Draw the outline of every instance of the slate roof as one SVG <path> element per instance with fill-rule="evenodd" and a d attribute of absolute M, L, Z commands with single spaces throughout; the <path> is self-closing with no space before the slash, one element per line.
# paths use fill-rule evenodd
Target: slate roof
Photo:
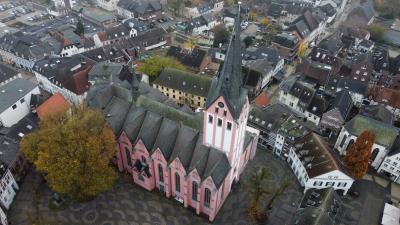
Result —
<path fill-rule="evenodd" d="M 191 67 L 189 68 L 199 69 L 202 63 L 204 58 L 207 56 L 207 52 L 198 48 L 194 48 L 191 52 L 187 52 L 187 51 L 179 47 L 172 46 L 168 49 L 167 56 L 169 56 L 174 57 L 186 66 Z"/>
<path fill-rule="evenodd" d="M 315 95 L 314 96 L 311 101 L 306 110 L 314 115 L 321 117 L 324 112 L 325 112 L 328 106 L 328 104 L 326 100 L 323 96 Z"/>
<path fill-rule="evenodd" d="M 279 61 L 283 59 L 278 49 L 271 47 L 261 46 L 263 47 L 255 48 L 247 48 L 243 53 L 243 60 L 250 60 L 263 59 L 267 59 L 270 64 L 275 67 Z"/>
<path fill-rule="evenodd" d="M 120 0 L 117 5 L 117 6 L 125 9 L 129 11 L 137 13 L 140 15 L 141 15 L 148 13 L 152 13 L 161 10 L 161 5 L 159 1 L 157 0 Z"/>
<path fill-rule="evenodd" d="M 281 126 L 289 117 L 292 113 L 288 107 L 280 103 L 276 103 L 264 108 L 259 107 L 255 106 L 251 106 L 249 113 L 248 121 L 249 125 L 253 125 L 259 129 L 271 132 L 276 132 Z"/>
<path fill-rule="evenodd" d="M 33 68 L 34 71 L 40 74 L 45 77 L 51 82 L 60 87 L 65 88 L 71 91 L 76 94 L 80 95 L 86 92 L 89 88 L 90 84 L 88 81 L 88 73 L 92 66 L 86 63 L 82 57 L 78 55 L 74 55 L 71 57 L 63 57 L 45 58 L 36 62 Z"/>
<path fill-rule="evenodd" d="M 206 97 L 208 93 L 209 89 L 211 85 L 212 79 L 203 75 L 182 71 L 171 68 L 165 68 L 156 79 L 153 84 L 159 85 L 192 94 L 199 96 Z"/>
<path fill-rule="evenodd" d="M 343 44 L 341 39 L 338 34 L 334 34 L 330 36 L 321 41 L 318 45 L 319 48 L 326 50 L 329 54 L 336 55 L 338 54 L 343 47 Z"/>
<path fill-rule="evenodd" d="M 1 63 L 0 64 L 0 83 L 4 82 L 18 75 L 19 73 L 19 72 L 10 67 L 5 65 Z"/>
<path fill-rule="evenodd" d="M 359 136 L 363 131 L 369 130 L 374 132 L 375 136 L 375 143 L 377 143 L 388 148 L 390 148 L 394 142 L 399 133 L 398 129 L 393 126 L 377 120 L 361 115 L 357 115 L 352 119 L 348 122 L 344 126 L 347 131 L 355 136 Z"/>
<path fill-rule="evenodd" d="M 313 132 L 312 132 L 296 141 L 294 145 L 295 149 L 295 152 L 303 163 L 309 178 L 313 178 L 333 171 L 338 170 L 348 175 L 349 173 L 347 169 L 338 162 L 332 153 L 328 143 L 319 135 Z"/>
<path fill-rule="evenodd" d="M 242 76 L 241 71 L 242 59 L 242 43 L 240 39 L 240 13 L 238 13 L 235 21 L 234 30 L 231 37 L 225 59 L 224 63 L 221 70 L 218 75 L 218 76 L 213 79 L 212 83 L 207 99 L 206 104 L 206 108 L 213 104 L 215 100 L 221 96 L 223 96 L 232 115 L 234 119 L 238 119 L 242 109 L 243 105 L 247 98 L 247 90 L 242 87 Z"/>
<path fill-rule="evenodd" d="M 341 90 L 343 91 L 338 92 L 335 97 L 332 105 L 331 108 L 337 108 L 339 111 L 343 119 L 346 120 L 353 106 L 353 102 L 351 96 L 347 90 Z"/>
<path fill-rule="evenodd" d="M 343 90 L 347 90 L 351 92 L 358 93 L 364 95 L 367 93 L 368 88 L 368 84 L 364 82 L 359 81 L 349 78 L 342 78 L 340 79 L 339 79 L 337 87 L 342 89 Z"/>
<path fill-rule="evenodd" d="M 278 34 L 273 38 L 273 42 L 283 46 L 289 48 L 293 49 L 294 48 L 300 43 L 300 39 L 295 35 L 289 32 L 283 32 Z"/>
<path fill-rule="evenodd" d="M 0 38 L 0 49 L 2 49 L 20 57 L 29 60 L 38 60 L 46 56 L 50 56 L 54 48 L 47 43 L 40 41 L 39 39 L 32 35 L 23 34 L 22 32 L 18 32 L 13 34 L 6 34 Z"/>
<path fill-rule="evenodd" d="M 30 81 L 19 78 L 16 79 L 11 81 L 7 83 L 2 86 L 0 86 L 0 112 L 3 112 L 29 93 L 30 92 L 38 86 Z"/>
<path fill-rule="evenodd" d="M 327 16 L 331 17 L 335 15 L 336 14 L 336 10 L 332 5 L 328 3 L 329 4 L 326 4 L 322 6 L 320 6 L 321 10 L 326 13 Z"/>
<path fill-rule="evenodd" d="M 269 16 L 278 17 L 280 16 L 284 8 L 284 6 L 280 4 L 272 3 L 269 8 L 267 13 Z"/>
<path fill-rule="evenodd" d="M 371 118 L 391 125 L 392 124 L 394 120 L 394 116 L 392 112 L 383 105 L 381 104 L 377 104 L 379 105 L 368 105 L 370 106 L 365 105 L 361 108 L 360 113 L 360 114 Z"/>
<path fill-rule="evenodd" d="M 309 60 L 310 59 L 304 59 L 296 68 L 296 72 L 301 74 L 316 81 L 317 81 L 318 85 L 324 86 L 327 82 L 329 77 L 332 72 L 333 68 L 332 66 L 317 62 Z"/>
<path fill-rule="evenodd" d="M 307 191 L 304 195 L 299 208 L 293 217 L 291 224 L 296 225 L 331 225 L 342 224 L 342 221 L 345 216 L 346 209 L 341 199 L 338 195 L 333 188 L 327 188 L 323 189 L 311 189 Z"/>

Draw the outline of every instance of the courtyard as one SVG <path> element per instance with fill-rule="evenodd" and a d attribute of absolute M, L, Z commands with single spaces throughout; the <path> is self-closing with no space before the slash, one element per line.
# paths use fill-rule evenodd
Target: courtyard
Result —
<path fill-rule="evenodd" d="M 89 202 L 81 203 L 69 202 L 64 210 L 56 210 L 48 208 L 52 192 L 33 169 L 28 174 L 22 184 L 8 215 L 9 220 L 12 225 L 29 225 L 33 218 L 45 218 L 54 224 L 77 225 L 165 225 L 211 224 L 206 218 L 195 214 L 193 210 L 184 208 L 179 202 L 163 197 L 158 191 L 148 192 L 133 184 L 130 177 L 122 174 L 111 190 L 101 194 L 95 199 Z M 271 185 L 277 185 L 286 172 L 293 182 L 290 188 L 286 190 L 286 194 L 275 201 L 274 207 L 271 212 L 268 224 L 288 224 L 302 196 L 302 192 L 297 182 L 290 172 L 285 162 L 276 158 L 264 150 L 259 150 L 254 160 L 250 162 L 244 173 L 248 173 L 256 166 L 263 165 L 270 168 L 272 173 Z M 249 224 L 245 213 L 248 202 L 248 195 L 244 189 L 244 175 L 235 186 L 212 224 L 225 224 L 244 225 Z"/>

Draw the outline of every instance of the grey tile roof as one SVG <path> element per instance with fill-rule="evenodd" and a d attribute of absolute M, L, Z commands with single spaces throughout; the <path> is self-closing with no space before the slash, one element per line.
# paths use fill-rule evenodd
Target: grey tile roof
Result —
<path fill-rule="evenodd" d="M 120 7 L 130 11 L 133 12 L 140 14 L 151 13 L 161 10 L 161 5 L 159 1 L 155 0 L 120 0 L 117 5 Z"/>
<path fill-rule="evenodd" d="M 233 33 L 231 37 L 230 42 L 225 59 L 224 63 L 218 77 L 213 79 L 212 85 L 207 98 L 206 105 L 206 109 L 212 104 L 221 96 L 223 96 L 228 106 L 229 110 L 232 114 L 236 120 L 239 116 L 247 97 L 247 90 L 242 87 L 241 60 L 242 56 L 242 43 L 240 39 L 240 14 L 237 14 L 237 18 L 235 20 L 235 25 Z"/>
<path fill-rule="evenodd" d="M 270 62 L 272 66 L 276 66 L 276 65 L 279 61 L 283 59 L 281 55 L 280 54 L 279 50 L 273 47 L 269 47 L 261 46 L 263 47 L 252 49 L 253 48 L 248 48 L 244 51 L 243 55 L 243 59 L 246 60 L 266 59 Z"/>
<path fill-rule="evenodd" d="M 4 64 L 0 63 L 0 82 L 4 82 L 13 77 L 18 75 L 19 73 L 19 72 L 8 66 Z"/>
<path fill-rule="evenodd" d="M 394 116 L 392 112 L 389 110 L 383 105 L 379 104 L 380 105 L 372 105 L 366 106 L 368 105 L 363 106 L 360 111 L 360 114 L 388 124 L 392 124 L 394 120 Z"/>
<path fill-rule="evenodd" d="M 38 86 L 30 81 L 19 78 L 18 78 L 14 80 L 9 82 L 2 86 L 0 86 L 0 112 L 2 112 L 9 108 L 35 88 Z"/>
<path fill-rule="evenodd" d="M 332 108 L 338 108 L 339 112 L 340 112 L 343 119 L 346 120 L 353 106 L 353 102 L 350 94 L 347 90 L 343 90 L 337 93 L 332 105 Z"/>
<path fill-rule="evenodd" d="M 288 107 L 284 105 L 279 103 L 275 103 L 265 108 L 261 108 L 256 106 L 251 106 L 248 119 L 248 124 L 264 131 L 272 132 L 276 132 L 292 113 Z"/>
<path fill-rule="evenodd" d="M 171 120 L 167 118 L 164 118 L 161 125 L 157 138 L 153 147 L 153 150 L 156 150 L 158 147 L 162 153 L 167 160 L 171 158 L 171 155 L 174 149 L 174 146 L 177 140 L 177 138 L 179 131 L 180 125 L 178 122 Z"/>
<path fill-rule="evenodd" d="M 102 62 L 100 63 L 98 63 L 92 67 L 92 68 L 89 72 L 89 81 L 95 81 L 99 79 L 109 79 L 109 77 L 114 75 L 115 76 L 120 74 L 123 68 L 123 65 L 118 63 L 114 63 Z"/>
<path fill-rule="evenodd" d="M 199 96 L 206 97 L 208 92 L 211 85 L 212 79 L 206 76 L 178 70 L 170 68 L 165 68 L 153 83 L 153 84 L 160 85 L 187 93 L 193 94 Z"/>
<path fill-rule="evenodd" d="M 160 128 L 163 117 L 158 114 L 150 111 L 147 111 L 144 119 L 141 125 L 141 128 L 136 139 L 138 140 L 133 140 L 133 142 L 135 142 L 140 139 L 141 139 L 148 150 L 154 149 L 153 148 L 153 146 L 157 137 L 158 132 Z"/>
<path fill-rule="evenodd" d="M 108 122 L 111 127 L 116 134 L 120 133 L 121 130 L 124 122 L 124 120 L 129 110 L 130 106 L 129 102 L 124 101 L 124 100 L 117 97 L 112 97 L 111 101 L 103 111 Z"/>

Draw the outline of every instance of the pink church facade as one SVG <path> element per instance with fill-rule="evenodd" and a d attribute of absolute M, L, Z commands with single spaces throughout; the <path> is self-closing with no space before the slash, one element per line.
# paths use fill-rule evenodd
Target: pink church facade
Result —
<path fill-rule="evenodd" d="M 211 222 L 218 213 L 231 190 L 233 184 L 238 181 L 248 162 L 255 156 L 258 137 L 258 133 L 246 127 L 250 105 L 247 96 L 247 91 L 242 87 L 241 64 L 240 17 L 238 17 L 235 24 L 234 33 L 231 38 L 223 67 L 218 77 L 214 79 L 208 95 L 200 129 L 187 126 L 181 122 L 144 108 L 132 106 L 128 109 L 120 129 L 113 129 L 118 130 L 116 161 L 119 171 L 131 174 L 134 183 L 149 191 L 158 191 L 162 193 L 168 198 L 173 198 L 184 206 L 194 208 L 197 214 L 206 214 Z M 115 99 L 109 104 L 125 104 Z"/>

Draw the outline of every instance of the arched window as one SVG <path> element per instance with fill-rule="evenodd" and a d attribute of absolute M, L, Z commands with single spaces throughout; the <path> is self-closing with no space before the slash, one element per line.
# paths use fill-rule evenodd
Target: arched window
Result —
<path fill-rule="evenodd" d="M 175 176 L 175 188 L 176 192 L 180 192 L 180 177 L 178 173 L 176 171 Z"/>
<path fill-rule="evenodd" d="M 132 167 L 132 162 L 130 150 L 126 147 L 125 146 L 125 150 L 127 162 L 129 167 Z"/>
<path fill-rule="evenodd" d="M 371 161 L 374 161 L 377 156 L 379 152 L 379 149 L 377 148 L 375 148 L 372 153 L 371 156 Z"/>
<path fill-rule="evenodd" d="M 193 181 L 192 184 L 192 199 L 196 201 L 197 201 L 198 187 L 198 186 L 197 182 Z"/>
<path fill-rule="evenodd" d="M 205 188 L 204 195 L 204 206 L 208 208 L 210 207 L 211 195 L 211 191 L 207 188 Z"/>
<path fill-rule="evenodd" d="M 159 179 L 159 182 L 164 182 L 163 177 L 163 169 L 161 164 L 158 164 Z"/>
<path fill-rule="evenodd" d="M 342 148 L 347 138 L 347 135 L 344 135 L 341 141 L 340 146 Z"/>

